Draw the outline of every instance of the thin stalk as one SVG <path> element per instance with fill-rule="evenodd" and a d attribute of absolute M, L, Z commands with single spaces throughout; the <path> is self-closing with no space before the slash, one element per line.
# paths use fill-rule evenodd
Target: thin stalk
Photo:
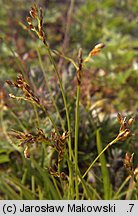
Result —
<path fill-rule="evenodd" d="M 43 73 L 43 74 L 45 81 L 47 87 L 49 92 L 54 106 L 58 115 L 61 125 L 63 130 L 65 131 L 64 123 L 62 118 L 61 117 L 59 110 L 57 106 L 54 98 L 50 87 L 49 86 L 48 80 L 46 74 L 43 64 L 40 54 L 38 47 L 37 49 L 37 53 L 39 61 L 40 66 Z"/>
<path fill-rule="evenodd" d="M 104 199 L 106 200 L 111 198 L 112 191 L 112 187 L 110 182 L 109 171 L 108 171 L 106 159 L 104 153 L 103 153 L 99 159 L 99 160 L 101 164 L 101 170 L 103 183 Z M 96 130 L 96 142 L 98 153 L 99 154 L 102 150 L 103 149 L 102 145 L 100 132 L 100 128 Z"/>
<path fill-rule="evenodd" d="M 39 200 L 43 200 L 43 195 L 40 185 L 38 185 L 38 194 Z"/>
<path fill-rule="evenodd" d="M 34 197 L 35 195 L 35 176 L 33 174 L 31 178 L 32 186 L 32 190 Z"/>
<path fill-rule="evenodd" d="M 26 180 L 28 170 L 27 172 L 27 169 L 25 169 L 25 170 L 22 177 L 21 184 L 24 185 Z M 23 200 L 23 190 L 20 190 L 20 195 L 22 198 Z"/>
<path fill-rule="evenodd" d="M 70 132 L 70 123 L 69 114 L 68 110 L 67 103 L 64 90 L 63 87 L 61 79 L 57 69 L 57 67 L 54 60 L 50 50 L 48 46 L 49 45 L 45 45 L 46 48 L 48 53 L 49 58 L 53 66 L 57 76 L 59 82 L 60 88 L 62 94 L 64 105 L 65 107 L 67 120 L 68 128 L 69 134 Z M 71 145 L 69 148 L 69 151 L 71 151 Z M 70 140 L 70 135 L 69 138 Z"/>
<path fill-rule="evenodd" d="M 58 172 L 60 175 L 60 169 L 61 165 L 60 167 L 60 162 L 58 162 Z"/>
<path fill-rule="evenodd" d="M 41 162 L 40 162 L 42 169 L 44 166 L 44 162 L 46 154 L 46 150 L 45 145 L 46 144 L 42 143 L 42 147 L 41 151 L 42 149 L 41 158 Z"/>
<path fill-rule="evenodd" d="M 72 161 L 72 155 L 71 140 L 71 132 L 70 123 L 69 114 L 68 110 L 67 103 L 64 90 L 63 87 L 61 79 L 57 69 L 57 67 L 54 60 L 49 47 L 46 43 L 45 46 L 47 50 L 49 58 L 54 68 L 54 70 L 57 76 L 60 87 L 60 88 L 62 95 L 65 108 L 67 121 L 69 136 L 69 140 L 68 144 L 69 150 L 69 160 Z M 73 173 L 71 165 L 69 168 L 69 185 L 70 197 L 73 197 L 74 196 L 74 192 L 73 177 Z"/>
<path fill-rule="evenodd" d="M 75 171 L 76 175 L 75 184 L 76 182 L 75 187 L 76 193 L 76 197 L 77 201 L 79 199 L 79 195 L 78 182 L 78 139 L 79 123 L 79 108 L 80 92 L 80 85 L 78 85 L 77 88 L 77 92 L 76 105 L 76 109 L 75 124 Z"/>
<path fill-rule="evenodd" d="M 66 26 L 65 31 L 63 43 L 62 48 L 62 53 L 63 51 L 65 55 L 66 54 L 65 52 L 67 49 L 69 45 L 70 35 L 70 30 L 72 21 L 72 17 L 75 4 L 75 0 L 70 0 L 70 5 L 67 12 Z M 63 65 L 63 58 L 60 58 L 58 65 L 59 72 L 60 70 L 61 72 L 61 69 Z"/>
<path fill-rule="evenodd" d="M 63 45 L 63 49 L 64 51 L 67 46 L 69 42 L 69 36 L 71 24 L 72 16 L 75 3 L 75 0 L 70 0 L 70 4 L 67 16 L 67 25 L 66 26 L 64 40 Z"/>
<path fill-rule="evenodd" d="M 48 46 L 46 46 L 48 53 L 49 58 L 53 66 L 57 76 L 59 82 L 60 88 L 62 95 L 65 108 L 67 120 L 68 128 L 69 135 L 70 134 L 71 131 L 70 126 L 70 122 L 68 109 L 67 104 L 65 93 L 63 87 L 61 79 L 56 66 L 55 62 L 53 58 L 50 50 Z M 69 147 L 69 151 L 71 157 L 71 140 L 70 136 L 69 136 L 70 142 Z"/>
<path fill-rule="evenodd" d="M 26 181 L 27 175 L 28 170 L 26 169 L 25 169 L 22 177 L 21 184 L 24 185 Z"/>
<path fill-rule="evenodd" d="M 86 171 L 82 177 L 83 179 L 85 177 L 95 163 L 100 157 L 111 145 L 115 144 L 118 140 L 117 136 L 115 139 L 108 144 L 106 146 L 101 152 L 94 160 Z"/>
<path fill-rule="evenodd" d="M 37 109 L 35 104 L 33 102 L 32 106 L 33 104 L 33 108 L 36 116 L 36 123 L 38 128 L 40 128 L 40 123 Z"/>
<path fill-rule="evenodd" d="M 52 176 L 51 176 L 55 187 L 59 196 L 60 200 L 62 200 L 62 197 L 56 182 L 54 177 Z"/>
<path fill-rule="evenodd" d="M 67 153 L 67 158 L 66 156 L 68 167 L 69 167 L 69 188 L 67 198 L 68 200 L 73 199 L 74 199 L 74 182 L 73 171 L 72 173 L 73 169 L 72 165 L 73 167 L 72 161 L 69 160 L 69 156 Z M 72 154 L 73 159 L 74 157 L 74 155 Z M 72 178 L 71 180 L 70 178 L 71 176 Z"/>
<path fill-rule="evenodd" d="M 128 176 L 123 182 L 118 189 L 113 198 L 113 200 L 119 199 L 119 195 L 124 187 L 130 179 L 130 176 Z"/>

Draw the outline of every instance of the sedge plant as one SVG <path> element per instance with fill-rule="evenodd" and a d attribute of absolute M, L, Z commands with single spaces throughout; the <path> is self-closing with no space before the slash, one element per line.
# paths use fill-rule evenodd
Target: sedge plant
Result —
<path fill-rule="evenodd" d="M 38 97 L 34 93 L 29 84 L 22 74 L 19 74 L 15 82 L 7 80 L 7 83 L 12 87 L 16 88 L 21 91 L 21 96 L 17 96 L 14 94 L 9 94 L 10 97 L 19 101 L 23 100 L 31 103 L 33 107 L 37 120 L 37 128 L 34 133 L 24 132 L 13 130 L 12 134 L 19 142 L 18 146 L 23 148 L 23 152 L 26 160 L 31 160 L 31 162 L 36 169 L 43 177 L 45 188 L 47 193 L 51 193 L 49 197 L 53 198 L 54 190 L 56 191 L 55 195 L 55 199 L 94 199 L 100 199 L 100 196 L 97 192 L 94 187 L 89 184 L 85 179 L 90 171 L 98 160 L 101 159 L 101 163 L 106 167 L 106 162 L 102 157 L 107 149 L 108 149 L 117 142 L 124 141 L 132 134 L 130 128 L 130 127 L 133 122 L 134 118 L 127 118 L 118 113 L 117 117 L 120 124 L 120 129 L 118 135 L 102 149 L 98 146 L 98 155 L 85 170 L 83 174 L 80 168 L 78 162 L 79 135 L 80 113 L 80 102 L 82 78 L 84 75 L 84 69 L 87 65 L 87 62 L 94 56 L 100 53 L 104 47 L 103 43 L 96 44 L 87 57 L 83 58 L 83 53 L 81 48 L 78 53 L 77 63 L 71 58 L 58 51 L 52 50 L 47 40 L 47 36 L 44 30 L 43 19 L 43 10 L 34 5 L 29 12 L 31 14 L 27 18 L 27 22 L 29 26 L 29 30 L 33 31 L 42 42 L 45 48 L 54 71 L 57 77 L 59 86 L 63 100 L 66 116 L 67 128 L 58 109 L 56 102 L 52 95 L 52 101 L 57 111 L 63 132 L 61 133 L 56 124 L 56 123 L 47 109 Z M 57 65 L 53 55 L 56 55 L 63 58 L 72 63 L 76 71 L 77 88 L 76 93 L 75 114 L 74 139 L 72 138 L 71 121 L 68 105 L 67 97 L 65 89 L 63 87 L 61 76 L 59 73 Z M 25 198 L 33 199 L 34 197 L 43 199 L 43 194 L 42 189 L 39 184 L 36 193 L 35 186 L 35 168 L 34 173 L 31 179 L 32 185 L 32 191 L 26 190 Z M 38 109 L 41 109 L 49 120 L 54 130 L 47 135 L 45 133 L 40 127 L 40 119 Z M 135 170 L 133 166 L 133 155 L 126 154 L 124 165 L 137 185 L 137 178 Z M 43 159 L 41 162 L 41 166 L 36 162 L 31 152 L 33 144 L 38 144 L 38 151 L 40 146 L 42 143 L 43 151 Z M 47 169 L 43 168 L 43 160 L 45 160 L 46 155 L 45 153 L 46 149 L 47 147 L 52 154 L 56 153 L 56 161 L 54 165 L 51 163 Z M 46 76 L 39 52 L 38 53 L 39 60 L 47 85 L 48 85 L 47 77 Z M 13 182 L 23 190 L 25 186 L 20 183 L 15 177 Z M 109 179 L 108 173 L 106 169 L 102 169 L 103 173 L 106 172 L 104 186 L 106 185 L 106 180 Z M 62 162 L 66 163 L 68 168 L 66 172 L 62 171 Z M 27 175 L 25 170 L 22 179 L 22 183 L 24 183 Z M 97 134 L 97 145 L 100 146 L 100 141 L 98 131 Z M 19 198 L 12 189 L 12 193 L 14 194 L 14 198 L 18 199 Z M 105 199 L 110 197 L 105 191 Z M 52 189 L 50 190 L 47 186 L 47 181 Z M 81 186 L 83 189 L 83 194 L 80 193 Z M 52 182 L 48 177 L 50 175 Z M 117 197 L 118 193 L 114 196 Z"/>

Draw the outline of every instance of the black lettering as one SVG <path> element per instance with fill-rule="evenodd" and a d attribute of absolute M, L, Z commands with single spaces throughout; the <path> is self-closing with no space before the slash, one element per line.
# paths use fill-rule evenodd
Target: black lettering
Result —
<path fill-rule="evenodd" d="M 63 212 L 64 206 L 55 206 L 56 211 L 59 212 Z"/>
<path fill-rule="evenodd" d="M 25 206 L 25 210 L 24 208 L 25 212 L 32 212 L 32 210 L 34 206 L 29 207 L 31 206 Z"/>
<path fill-rule="evenodd" d="M 21 210 L 20 208 L 20 212 L 24 212 L 24 205 L 24 203 L 22 207 L 23 207 Z"/>
<path fill-rule="evenodd" d="M 38 206 L 35 207 L 35 212 L 40 212 L 40 207 Z"/>
<path fill-rule="evenodd" d="M 87 212 L 92 212 L 92 206 L 88 206 L 87 208 Z"/>
<path fill-rule="evenodd" d="M 48 203 L 45 207 L 46 212 L 54 212 L 54 207 L 53 206 L 49 206 Z"/>
<path fill-rule="evenodd" d="M 102 208 L 102 206 L 93 206 L 94 213 L 95 212 L 101 212 Z"/>
<path fill-rule="evenodd" d="M 108 212 L 108 206 L 103 206 L 103 212 Z"/>
<path fill-rule="evenodd" d="M 46 206 L 41 206 L 41 212 L 46 212 Z"/>
<path fill-rule="evenodd" d="M 7 209 L 8 212 L 12 212 L 12 206 L 8 206 Z M 11 210 L 10 211 L 10 209 L 11 209 Z"/>
<path fill-rule="evenodd" d="M 68 206 L 68 212 L 75 212 L 75 204 L 72 205 L 72 207 L 69 203 Z"/>
<path fill-rule="evenodd" d="M 76 206 L 76 207 L 75 211 L 78 212 L 82 212 L 81 209 L 81 207 L 80 206 Z"/>
<path fill-rule="evenodd" d="M 54 212 L 54 207 L 52 206 L 48 206 L 48 211 L 50 212 Z"/>
<path fill-rule="evenodd" d="M 134 207 L 134 204 L 129 204 L 130 207 L 131 205 L 130 212 L 132 212 L 132 208 Z"/>
<path fill-rule="evenodd" d="M 82 206 L 81 212 L 86 212 L 86 205 L 85 207 L 82 203 L 82 205 L 81 208 Z"/>
<path fill-rule="evenodd" d="M 114 205 L 110 205 L 109 203 L 109 208 L 108 212 L 115 212 L 115 203 Z"/>

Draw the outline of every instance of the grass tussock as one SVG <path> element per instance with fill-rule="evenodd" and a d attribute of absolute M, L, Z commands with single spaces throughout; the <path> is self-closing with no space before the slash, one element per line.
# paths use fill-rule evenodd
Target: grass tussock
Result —
<path fill-rule="evenodd" d="M 86 50 L 76 46 L 71 54 L 67 56 L 65 48 L 69 48 L 68 34 L 70 29 L 66 29 L 64 45 L 60 48 L 54 49 L 50 38 L 52 36 L 48 26 L 45 26 L 45 19 L 44 8 L 34 4 L 30 9 L 26 24 L 18 20 L 20 27 L 25 34 L 28 34 L 29 40 L 36 47 L 31 47 L 29 51 L 23 55 L 19 54 L 11 48 L 12 57 L 12 61 L 16 62 L 16 69 L 13 76 L 5 77 L 4 87 L 0 87 L 0 129 L 2 142 L 0 144 L 0 199 L 70 199 L 68 200 L 88 199 L 92 200 L 99 199 L 138 199 L 138 170 L 134 148 L 137 148 L 137 142 L 134 146 L 135 138 L 137 134 L 135 123 L 137 119 L 137 115 L 127 113 L 126 115 L 120 113 L 122 107 L 118 108 L 118 103 L 124 95 L 123 88 L 121 94 L 117 96 L 114 88 L 118 89 L 120 84 L 127 82 L 132 85 L 133 78 L 130 75 L 129 69 L 125 78 L 113 77 L 116 87 L 112 85 L 111 77 L 107 73 L 110 67 L 109 65 L 104 66 L 106 59 L 110 56 L 108 44 L 94 41 L 95 45 L 86 52 Z M 71 28 L 71 21 L 75 2 L 71 0 L 70 9 L 68 15 L 68 28 Z M 86 13 L 85 6 L 82 6 L 82 10 L 78 15 L 78 23 L 82 12 Z M 31 62 L 29 73 L 27 68 L 29 64 L 29 58 Z M 112 69 L 117 71 L 117 67 L 113 65 Z M 3 43 L 8 47 L 5 41 L 3 36 Z M 89 69 L 93 67 L 91 75 Z M 91 34 L 88 30 L 87 35 Z M 117 59 L 117 51 L 115 55 Z M 113 105 L 111 102 L 113 97 Z M 115 113 L 115 117 L 111 116 Z M 120 76 L 119 71 L 117 76 Z"/>

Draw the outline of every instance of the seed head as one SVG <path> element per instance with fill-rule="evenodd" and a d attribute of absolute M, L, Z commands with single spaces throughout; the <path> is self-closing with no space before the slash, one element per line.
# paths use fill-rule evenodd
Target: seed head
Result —
<path fill-rule="evenodd" d="M 89 55 L 92 56 L 94 56 L 98 54 L 101 50 L 101 49 L 105 47 L 106 46 L 102 43 L 100 43 L 96 45 L 92 50 Z"/>
<path fill-rule="evenodd" d="M 123 141 L 131 135 L 130 127 L 132 124 L 134 120 L 135 119 L 131 117 L 131 118 L 127 120 L 127 118 L 122 116 L 120 113 L 118 113 L 117 118 L 121 126 L 120 127 L 119 133 L 117 137 L 118 140 Z"/>

